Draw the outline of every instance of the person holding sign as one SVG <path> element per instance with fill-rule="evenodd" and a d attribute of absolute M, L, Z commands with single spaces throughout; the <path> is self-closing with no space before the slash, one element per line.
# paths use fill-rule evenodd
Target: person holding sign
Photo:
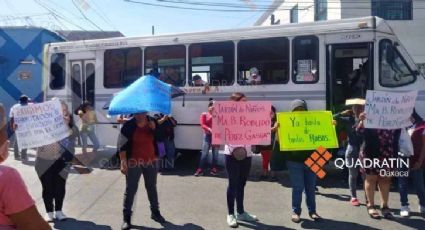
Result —
<path fill-rule="evenodd" d="M 208 160 L 208 154 L 211 147 L 212 150 L 212 158 L 210 174 L 213 175 L 217 175 L 218 173 L 217 166 L 217 162 L 219 146 L 212 145 L 212 124 L 213 120 L 212 115 L 214 108 L 214 101 L 210 100 L 208 107 L 208 112 L 201 113 L 200 120 L 201 127 L 204 133 L 204 137 L 202 147 L 202 151 L 199 163 L 199 166 L 194 175 L 198 176 L 202 175 Z"/>
<path fill-rule="evenodd" d="M 224 151 L 225 157 L 225 165 L 228 175 L 227 201 L 228 213 L 227 220 L 227 224 L 231 227 L 238 227 L 238 221 L 256 221 L 259 219 L 254 215 L 252 215 L 245 211 L 244 206 L 244 191 L 246 183 L 247 182 L 251 167 L 252 152 L 250 150 L 250 146 L 240 145 L 233 145 L 227 144 Z M 239 102 L 243 102 L 247 100 L 245 95 L 241 93 L 237 92 L 232 94 L 230 98 L 232 101 Z M 235 200 L 237 205 L 237 215 L 235 216 L 234 210 Z"/>
<path fill-rule="evenodd" d="M 154 133 L 156 129 L 156 124 L 153 118 L 149 117 L 146 112 L 140 112 L 133 115 L 133 118 L 126 122 L 121 129 L 118 141 L 120 160 L 121 164 L 120 169 L 122 173 L 126 176 L 126 186 L 124 195 L 123 210 L 123 222 L 121 229 L 126 230 L 131 228 L 132 209 L 140 178 L 143 173 L 145 186 L 150 204 L 151 214 L 151 219 L 163 224 L 165 221 L 159 210 L 157 187 L 157 160 L 158 154 L 155 148 L 155 140 Z"/>
<path fill-rule="evenodd" d="M 63 121 L 69 128 L 69 136 L 62 140 L 46 145 L 41 146 L 37 150 L 35 165 L 35 169 L 42 185 L 42 196 L 46 210 L 45 220 L 51 222 L 55 219 L 62 221 L 68 218 L 62 211 L 63 204 L 65 196 L 66 181 L 68 176 L 69 166 L 68 164 L 73 158 L 75 139 L 76 138 L 75 133 L 72 128 L 73 127 L 72 118 L 67 105 L 64 101 L 60 101 L 62 109 Z"/>
<path fill-rule="evenodd" d="M 279 126 L 277 122 L 276 113 L 276 109 L 273 105 L 271 108 L 271 115 L 270 113 L 271 121 L 271 144 L 266 146 L 261 146 L 262 166 L 263 171 L 259 179 L 262 180 L 266 179 L 269 175 L 270 174 L 272 180 L 275 179 L 273 171 L 271 173 L 269 170 L 269 166 L 272 153 L 273 147 L 275 143 L 275 138 L 277 130 Z"/>
<path fill-rule="evenodd" d="M 299 150 L 301 151 L 288 151 L 283 154 L 287 154 L 287 167 L 289 171 L 290 180 L 292 188 L 292 213 L 291 220 L 295 223 L 300 223 L 301 219 L 300 217 L 302 209 L 301 210 L 302 196 L 304 191 L 306 195 L 306 202 L 308 209 L 310 218 L 316 221 L 323 219 L 317 214 L 316 209 L 315 193 L 316 183 L 316 174 L 308 167 L 304 163 L 307 158 L 311 155 L 312 151 Z M 291 111 L 307 111 L 307 103 L 303 100 L 297 99 L 291 102 Z"/>
<path fill-rule="evenodd" d="M 377 185 L 380 191 L 381 201 L 381 212 L 383 217 L 387 219 L 392 219 L 393 216 L 388 206 L 389 195 L 391 182 L 392 177 L 386 175 L 393 170 L 395 170 L 383 162 L 390 162 L 390 158 L 396 158 L 399 147 L 399 139 L 401 131 L 400 129 L 382 129 L 364 128 L 364 122 L 367 114 L 363 113 L 359 116 L 360 120 L 359 125 L 356 130 L 363 135 L 364 141 L 359 156 L 362 162 L 371 161 L 375 163 L 367 167 L 363 163 L 361 170 L 366 175 L 365 180 L 365 189 L 367 201 L 367 210 L 370 217 L 374 219 L 379 219 L 380 217 L 375 207 L 374 196 Z M 381 175 L 384 171 L 385 175 Z"/>
<path fill-rule="evenodd" d="M 351 197 L 350 202 L 353 206 L 359 206 L 360 204 L 357 198 L 356 189 L 357 191 L 357 186 L 358 168 L 355 167 L 355 163 L 358 159 L 361 145 L 363 140 L 361 136 L 357 131 L 356 133 L 356 128 L 360 121 L 359 116 L 364 110 L 365 99 L 351 99 L 346 101 L 346 106 L 352 106 L 351 109 L 343 111 L 339 113 L 334 115 L 334 119 L 339 123 L 343 124 L 348 135 L 348 144 L 346 149 L 345 158 L 347 163 L 352 166 L 348 168 L 349 174 L 349 185 L 350 193 Z"/>

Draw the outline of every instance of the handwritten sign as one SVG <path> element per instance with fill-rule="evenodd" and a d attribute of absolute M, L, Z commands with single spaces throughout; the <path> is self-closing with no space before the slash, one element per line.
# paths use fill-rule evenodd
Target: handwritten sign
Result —
<path fill-rule="evenodd" d="M 65 124 L 63 116 L 61 103 L 57 100 L 52 101 L 36 104 L 32 104 L 25 106 L 15 108 L 14 113 L 14 121 L 17 125 L 17 129 L 15 132 L 18 143 L 20 149 L 34 148 L 53 143 L 69 136 L 70 134 L 68 126 Z"/>
<path fill-rule="evenodd" d="M 321 146 L 328 148 L 338 148 L 338 142 L 335 129 L 333 123 L 333 118 L 330 111 L 301 111 L 299 112 L 282 112 L 277 114 L 277 118 L 280 126 L 278 131 L 279 137 L 280 151 L 306 150 L 313 150 Z"/>
<path fill-rule="evenodd" d="M 414 108 L 417 95 L 417 91 L 408 92 L 402 93 L 386 92 L 380 91 L 372 91 L 368 90 L 366 96 L 366 103 L 365 107 L 366 119 L 364 124 L 365 128 L 386 129 L 395 129 L 404 128 L 411 125 L 410 117 L 412 113 Z"/>
<path fill-rule="evenodd" d="M 271 102 L 216 102 L 214 105 L 214 109 L 212 127 L 212 143 L 218 145 L 222 144 L 245 145 L 269 145 L 271 142 L 271 119 L 270 115 L 271 111 Z"/>

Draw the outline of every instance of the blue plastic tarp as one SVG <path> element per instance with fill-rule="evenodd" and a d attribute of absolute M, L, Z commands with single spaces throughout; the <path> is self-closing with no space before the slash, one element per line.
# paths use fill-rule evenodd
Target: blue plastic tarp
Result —
<path fill-rule="evenodd" d="M 146 112 L 158 112 L 166 114 L 171 114 L 171 86 L 165 83 L 150 75 L 145 76 L 141 77 L 122 91 L 117 94 L 112 100 L 109 106 L 108 114 L 111 115 L 128 114 L 132 114 Z"/>

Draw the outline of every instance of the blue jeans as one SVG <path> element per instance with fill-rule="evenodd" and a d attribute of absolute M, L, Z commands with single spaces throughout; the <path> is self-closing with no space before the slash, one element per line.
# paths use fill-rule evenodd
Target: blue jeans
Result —
<path fill-rule="evenodd" d="M 425 193 L 424 178 L 423 173 L 424 175 L 424 169 L 420 169 L 416 170 L 410 170 L 409 172 L 409 176 L 411 177 L 419 200 L 419 204 L 424 207 L 425 207 Z M 399 189 L 401 206 L 407 206 L 409 205 L 408 200 L 408 192 L 409 178 L 407 177 L 398 177 Z"/>
<path fill-rule="evenodd" d="M 314 172 L 310 169 L 303 163 L 288 161 L 287 165 L 289 172 L 292 189 L 292 209 L 294 214 L 300 215 L 302 210 L 301 208 L 302 198 L 302 194 L 304 190 L 306 197 L 306 202 L 308 209 L 309 213 L 313 213 L 316 212 L 315 192 L 316 180 L 316 176 Z"/>
<path fill-rule="evenodd" d="M 201 156 L 199 164 L 199 168 L 204 169 L 206 165 L 208 160 L 208 155 L 210 147 L 212 150 L 212 168 L 216 167 L 217 166 L 218 150 L 218 146 L 213 146 L 212 143 L 212 135 L 210 134 L 204 134 L 204 140 L 203 140 Z"/>
<path fill-rule="evenodd" d="M 166 139 L 164 142 L 166 152 L 165 161 L 165 168 L 174 168 L 175 151 L 175 147 L 174 140 L 170 140 Z"/>
<path fill-rule="evenodd" d="M 355 167 L 356 162 L 359 157 L 359 147 L 348 144 L 347 149 L 345 155 L 346 162 L 348 162 L 348 165 L 353 166 L 348 168 L 349 176 L 348 183 L 349 181 L 349 187 L 351 195 L 351 198 L 357 198 L 356 190 L 357 188 L 357 180 L 359 169 Z"/>
<path fill-rule="evenodd" d="M 87 145 L 87 141 L 89 137 L 93 145 L 93 151 L 96 151 L 99 147 L 99 142 L 97 137 L 95 133 L 95 125 L 88 125 L 91 126 L 89 130 L 88 128 L 88 131 L 80 131 L 80 133 L 82 141 L 82 145 L 83 153 L 86 152 Z"/>

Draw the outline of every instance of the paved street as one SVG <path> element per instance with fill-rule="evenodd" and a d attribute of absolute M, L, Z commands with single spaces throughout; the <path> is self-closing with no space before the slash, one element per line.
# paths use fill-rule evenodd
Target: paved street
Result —
<path fill-rule="evenodd" d="M 241 224 L 239 229 L 382 229 L 425 229 L 425 221 L 416 213 L 410 219 L 402 219 L 398 215 L 394 221 L 382 220 L 372 220 L 367 214 L 365 206 L 351 207 L 348 202 L 346 185 L 340 179 L 339 171 L 332 172 L 325 180 L 319 182 L 319 191 L 317 197 L 318 213 L 326 219 L 320 223 L 311 222 L 304 210 L 302 215 L 303 221 L 299 224 L 295 224 L 290 221 L 291 205 L 291 195 L 287 173 L 279 173 L 279 182 L 258 182 L 257 178 L 260 171 L 260 160 L 256 159 L 252 172 L 251 178 L 247 185 L 245 197 L 246 210 L 259 216 L 260 222 L 252 224 Z M 184 157 L 177 160 L 178 170 L 158 177 L 158 187 L 161 210 L 168 223 L 163 226 L 154 222 L 150 218 L 150 213 L 145 190 L 141 181 L 134 208 L 133 223 L 137 229 L 228 229 L 226 222 L 226 181 L 224 172 L 218 177 L 205 176 L 198 178 L 192 176 L 194 169 L 193 160 L 189 162 L 190 158 Z M 81 174 L 74 170 L 68 180 L 64 211 L 72 219 L 62 222 L 57 222 L 51 225 L 57 229 L 77 229 L 81 230 L 92 229 L 120 229 L 122 217 L 121 212 L 125 178 L 118 170 L 107 170 L 99 169 L 98 163 L 112 153 L 104 152 L 90 162 L 94 169 L 91 173 Z M 34 152 L 30 151 L 30 158 L 28 163 L 23 164 L 19 161 L 13 160 L 13 152 L 5 164 L 17 168 L 23 176 L 30 191 L 37 203 L 40 213 L 45 214 L 41 196 L 41 185 L 37 177 L 33 166 Z M 399 209 L 398 193 L 391 192 L 390 203 L 392 208 Z M 412 211 L 417 211 L 417 200 L 415 196 L 409 195 Z M 363 192 L 359 191 L 361 199 L 363 202 Z"/>

